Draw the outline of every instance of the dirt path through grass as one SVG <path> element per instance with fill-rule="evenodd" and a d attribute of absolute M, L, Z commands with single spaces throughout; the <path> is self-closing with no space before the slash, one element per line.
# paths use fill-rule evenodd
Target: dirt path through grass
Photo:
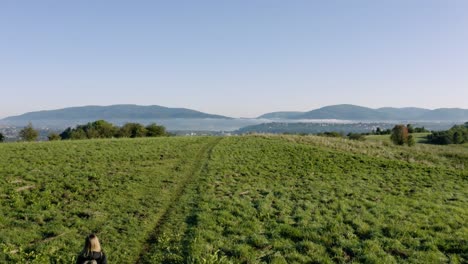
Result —
<path fill-rule="evenodd" d="M 165 247 L 169 251 L 167 255 L 174 255 L 179 258 L 183 258 L 181 248 L 171 250 L 165 244 L 171 239 L 166 237 L 167 235 L 166 231 L 171 229 L 171 237 L 180 237 L 177 235 L 174 236 L 174 232 L 181 231 L 187 228 L 181 226 L 186 225 L 185 220 L 188 218 L 191 199 L 183 196 L 185 195 L 190 186 L 196 186 L 195 181 L 203 170 L 207 163 L 213 148 L 222 140 L 221 136 L 216 138 L 211 138 L 209 142 L 202 148 L 194 159 L 192 168 L 187 174 L 184 181 L 176 188 L 169 204 L 163 211 L 162 215 L 156 224 L 153 230 L 149 235 L 138 256 L 135 263 L 161 263 L 161 254 L 165 252 L 160 251 L 161 247 Z M 153 256 L 154 252 L 158 255 Z"/>

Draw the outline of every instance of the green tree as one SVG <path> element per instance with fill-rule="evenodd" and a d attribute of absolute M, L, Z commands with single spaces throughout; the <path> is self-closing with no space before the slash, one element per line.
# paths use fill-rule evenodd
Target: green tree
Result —
<path fill-rule="evenodd" d="M 90 124 L 91 129 L 94 130 L 97 136 L 94 137 L 105 138 L 109 138 L 113 137 L 116 133 L 117 132 L 117 128 L 112 124 L 104 120 L 98 120 Z"/>
<path fill-rule="evenodd" d="M 62 139 L 61 138 L 61 136 L 59 134 L 55 133 L 50 133 L 48 136 L 48 140 L 50 141 L 54 141 Z"/>
<path fill-rule="evenodd" d="M 117 133 L 116 134 L 117 137 L 122 138 L 127 138 L 131 137 L 131 132 L 132 134 L 131 127 L 128 123 L 126 124 L 125 124 L 121 127 L 119 129 Z"/>
<path fill-rule="evenodd" d="M 463 133 L 459 131 L 455 131 L 453 135 L 453 143 L 455 144 L 459 144 L 463 143 L 464 139 L 463 138 Z"/>
<path fill-rule="evenodd" d="M 110 138 L 115 136 L 118 130 L 118 128 L 112 124 L 104 120 L 98 120 L 93 122 L 89 122 L 83 125 L 79 125 L 74 128 L 69 127 L 60 134 L 61 139 L 84 139 L 89 138 L 87 139 L 98 138 Z"/>
<path fill-rule="evenodd" d="M 66 129 L 59 135 L 62 140 L 71 139 L 72 128 L 70 127 L 69 127 Z"/>
<path fill-rule="evenodd" d="M 27 126 L 21 130 L 20 129 L 19 135 L 22 140 L 27 141 L 33 141 L 37 140 L 38 136 L 38 131 L 34 129 L 31 123 L 29 123 L 28 126 Z"/>
<path fill-rule="evenodd" d="M 436 131 L 427 136 L 428 142 L 434 144 L 439 144 L 443 145 L 450 144 L 462 144 L 466 142 L 468 142 L 468 127 L 466 127 L 466 122 L 465 125 L 456 125 L 449 129 L 450 130 L 442 131 Z"/>
<path fill-rule="evenodd" d="M 78 126 L 73 130 L 83 130 L 83 131 L 86 135 L 86 137 L 90 139 L 95 138 L 109 138 L 113 137 L 116 133 L 117 129 L 114 125 L 104 120 L 99 120 L 92 122 L 88 122 L 87 124 Z"/>
<path fill-rule="evenodd" d="M 422 127 L 415 127 L 414 130 L 415 133 L 420 133 L 429 132 L 427 129 L 426 130 L 424 126 Z"/>
<path fill-rule="evenodd" d="M 141 124 L 137 123 L 125 123 L 120 129 L 118 133 L 118 136 L 121 137 L 128 137 L 132 138 L 141 137 L 145 137 L 147 132 L 145 127 Z"/>
<path fill-rule="evenodd" d="M 87 137 L 87 135 L 85 131 L 81 128 L 77 128 L 73 130 L 72 130 L 70 135 L 70 139 L 75 139 L 73 140 L 80 139 L 86 139 Z"/>
<path fill-rule="evenodd" d="M 98 138 L 102 138 L 102 137 L 98 130 L 93 127 L 86 127 L 86 129 L 84 130 L 86 134 L 86 137 L 89 139 Z"/>
<path fill-rule="evenodd" d="M 0 134 L 0 142 L 3 142 L 5 140 L 5 136 L 1 133 Z"/>
<path fill-rule="evenodd" d="M 407 126 L 406 126 L 408 130 L 408 133 L 414 133 L 414 128 L 411 124 L 407 124 Z"/>
<path fill-rule="evenodd" d="M 406 126 L 402 125 L 395 125 L 395 126 L 392 130 L 392 132 L 390 138 L 393 143 L 397 145 L 403 145 L 408 142 L 408 129 Z"/>
<path fill-rule="evenodd" d="M 155 123 L 153 123 L 146 126 L 146 136 L 151 137 L 165 136 L 166 135 L 166 131 L 164 126 L 160 126 Z"/>

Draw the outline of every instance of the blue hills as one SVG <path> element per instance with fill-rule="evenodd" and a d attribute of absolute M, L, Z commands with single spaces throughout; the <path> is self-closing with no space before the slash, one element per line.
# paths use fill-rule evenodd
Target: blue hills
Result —
<path fill-rule="evenodd" d="M 77 120 L 96 120 L 100 119 L 111 120 L 137 120 L 154 119 L 159 120 L 182 119 L 206 119 L 231 120 L 235 118 L 226 116 L 206 113 L 185 108 L 173 108 L 155 105 L 148 106 L 144 106 L 129 104 L 118 104 L 120 105 L 100 106 L 88 106 L 72 107 L 54 110 L 49 110 L 30 112 L 21 115 L 8 117 L 2 120 L 4 122 L 25 122 L 66 120 L 70 121 Z M 400 108 L 386 107 L 376 109 L 348 104 L 340 104 L 338 105 L 326 106 L 321 108 L 305 112 L 294 111 L 286 112 L 270 112 L 256 118 L 261 119 L 294 120 L 309 119 L 327 119 L 348 120 L 371 121 L 404 120 L 443 121 L 468 121 L 468 109 L 454 108 L 441 108 L 432 110 L 428 109 L 411 107 Z"/>
<path fill-rule="evenodd" d="M 411 107 L 400 108 L 386 107 L 376 109 L 348 104 L 336 105 L 328 106 L 306 112 L 272 112 L 260 116 L 257 118 L 276 119 L 327 119 L 350 120 L 375 121 L 396 120 L 415 120 L 438 121 L 464 121 L 468 120 L 468 109 L 454 108 L 441 108 L 432 110 L 428 109 Z"/>
<path fill-rule="evenodd" d="M 16 116 L 6 117 L 3 121 L 20 121 L 53 120 L 94 120 L 103 119 L 107 120 L 118 119 L 169 119 L 182 118 L 186 119 L 199 118 L 226 119 L 232 119 L 226 116 L 209 114 L 194 110 L 183 108 L 171 108 L 157 105 L 145 106 L 126 104 L 120 104 L 122 105 L 98 106 L 90 106 L 72 107 L 54 110 L 50 110 L 31 112 Z"/>

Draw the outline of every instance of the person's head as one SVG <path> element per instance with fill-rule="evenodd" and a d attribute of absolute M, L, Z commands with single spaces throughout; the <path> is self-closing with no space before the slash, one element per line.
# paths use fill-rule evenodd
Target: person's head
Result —
<path fill-rule="evenodd" d="M 97 252 L 101 252 L 101 248 L 100 243 L 97 236 L 94 234 L 89 234 L 85 239 L 85 244 L 82 252 L 84 256 L 90 255 L 93 251 Z"/>

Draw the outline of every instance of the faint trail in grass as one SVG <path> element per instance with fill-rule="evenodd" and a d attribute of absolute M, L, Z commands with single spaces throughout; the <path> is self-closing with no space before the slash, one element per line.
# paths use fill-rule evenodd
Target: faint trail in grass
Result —
<path fill-rule="evenodd" d="M 158 239 L 163 233 L 164 228 L 167 223 L 176 209 L 180 206 L 179 202 L 184 194 L 187 188 L 197 177 L 205 167 L 212 150 L 223 138 L 219 137 L 213 139 L 202 148 L 194 159 L 195 160 L 194 164 L 192 168 L 187 174 L 184 181 L 175 189 L 174 193 L 167 207 L 163 211 L 161 216 L 157 222 L 153 230 L 149 235 L 139 254 L 137 259 L 134 263 L 148 263 L 145 259 L 151 248 L 154 244 L 158 243 Z"/>
<path fill-rule="evenodd" d="M 34 244 L 41 243 L 46 243 L 53 240 L 63 236 L 71 232 L 64 232 L 62 233 L 61 234 L 46 238 L 46 239 L 36 241 L 32 242 L 29 244 L 30 246 Z"/>

